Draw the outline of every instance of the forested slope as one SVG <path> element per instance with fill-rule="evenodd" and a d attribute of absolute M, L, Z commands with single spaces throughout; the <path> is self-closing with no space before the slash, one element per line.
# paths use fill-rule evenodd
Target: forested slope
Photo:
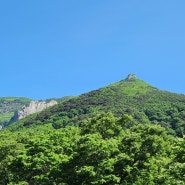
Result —
<path fill-rule="evenodd" d="M 149 123 L 158 124 L 166 128 L 169 133 L 183 137 L 182 136 L 185 129 L 184 125 L 185 113 L 185 96 L 182 95 L 160 90 L 133 76 L 128 76 L 127 78 L 116 83 L 114 83 L 106 87 L 86 93 L 61 103 L 46 110 L 38 114 L 33 115 L 29 117 L 16 125 L 18 125 L 27 127 L 36 124 L 42 124 L 53 123 L 54 128 L 59 128 L 68 125 L 73 125 L 75 124 L 80 125 L 83 120 L 94 116 L 98 113 L 103 112 L 107 112 L 111 111 L 115 116 L 120 116 L 126 113 L 127 114 L 131 115 L 134 119 L 135 124 L 141 122 L 144 124 Z"/>
<path fill-rule="evenodd" d="M 24 119 L 7 127 L 0 132 L 0 184 L 5 185 L 102 185 L 141 185 L 145 184 L 156 185 L 170 185 L 185 184 L 185 160 L 184 156 L 185 146 L 184 131 L 185 109 L 185 96 L 160 90 L 152 86 L 137 78 L 133 75 L 129 75 L 126 79 L 103 88 L 68 99 L 42 112 L 31 115 Z"/>

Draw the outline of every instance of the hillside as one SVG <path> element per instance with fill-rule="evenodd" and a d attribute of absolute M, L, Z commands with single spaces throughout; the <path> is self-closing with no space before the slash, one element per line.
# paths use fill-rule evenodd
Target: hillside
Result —
<path fill-rule="evenodd" d="M 18 97 L 1 97 L 0 100 L 0 129 L 7 126 L 23 117 L 27 117 L 26 116 L 35 112 L 41 111 L 43 109 L 53 104 L 49 103 L 53 101 L 60 103 L 63 102 L 72 98 L 71 96 L 64 96 L 66 97 L 58 98 L 54 98 L 43 100 L 35 101 L 28 98 Z M 29 106 L 31 102 L 36 102 L 35 103 L 35 106 L 34 104 L 31 106 L 29 111 Z M 28 107 L 25 113 L 21 112 L 23 111 L 25 107 Z M 22 115 L 19 117 L 18 113 Z M 43 104 L 42 106 L 40 105 Z"/>
<path fill-rule="evenodd" d="M 142 123 L 145 124 L 150 123 L 154 124 L 158 124 L 166 128 L 168 132 L 174 135 L 182 136 L 184 132 L 185 104 L 185 96 L 178 94 L 160 90 L 135 77 L 136 76 L 131 74 L 125 79 L 100 89 L 92 91 L 58 104 L 38 114 L 33 115 L 23 120 L 10 128 L 15 130 L 19 127 L 27 127 L 35 124 L 40 125 L 49 123 L 53 123 L 53 128 L 59 128 L 63 127 L 67 125 L 80 125 L 84 119 L 90 118 L 101 112 L 111 112 L 117 117 L 121 116 L 125 114 L 131 115 L 134 119 L 134 124 Z"/>
<path fill-rule="evenodd" d="M 103 88 L 68 99 L 38 113 L 33 114 L 11 125 L 0 131 L 0 184 L 5 185 L 44 185 L 49 184 L 62 185 L 101 185 L 141 185 L 145 184 L 158 185 L 168 185 L 185 184 L 184 174 L 185 166 L 185 160 L 184 156 L 185 146 L 184 129 L 185 107 L 185 96 L 160 90 L 135 77 L 134 75 L 130 75 L 125 79 L 117 82 Z"/>
<path fill-rule="evenodd" d="M 0 125 L 5 125 L 9 122 L 11 118 L 14 114 L 14 112 L 18 110 L 31 101 L 31 99 L 18 97 L 4 97 L 0 98 Z"/>
<path fill-rule="evenodd" d="M 32 114 L 43 111 L 45 109 L 58 103 L 56 102 L 58 101 L 53 100 L 49 101 L 47 99 L 47 102 L 43 100 L 44 101 L 33 101 L 35 100 L 31 101 L 28 105 L 25 105 L 20 109 L 14 112 L 14 116 L 11 119 L 8 124 L 12 124 L 12 123 L 24 118 Z"/>

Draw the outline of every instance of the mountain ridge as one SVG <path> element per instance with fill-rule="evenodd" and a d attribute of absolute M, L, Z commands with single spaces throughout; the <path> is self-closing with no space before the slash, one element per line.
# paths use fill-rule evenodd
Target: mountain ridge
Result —
<path fill-rule="evenodd" d="M 0 97 L 0 130 L 5 127 L 6 127 L 14 122 L 18 121 L 21 116 L 21 115 L 18 114 L 22 114 L 22 117 L 28 116 L 30 111 L 30 114 L 33 113 L 40 111 L 41 111 L 41 107 L 49 108 L 48 107 L 48 105 L 53 101 L 58 103 L 61 102 L 65 101 L 71 98 L 73 96 L 64 96 L 66 97 L 58 98 L 52 98 L 44 100 L 33 100 L 28 98 L 22 97 Z M 35 106 L 36 107 L 32 106 L 32 109 L 35 109 L 35 111 L 27 110 L 27 114 L 25 111 L 22 110 L 29 106 L 31 102 L 35 102 Z M 55 105 L 53 104 L 51 103 L 51 105 Z M 20 112 L 23 111 L 22 113 Z"/>
<path fill-rule="evenodd" d="M 33 125 L 40 125 L 50 123 L 52 123 L 54 128 L 59 128 L 64 127 L 67 125 L 78 125 L 82 124 L 83 120 L 90 118 L 94 116 L 98 113 L 105 112 L 112 112 L 116 116 L 122 116 L 123 114 L 127 114 L 131 115 L 134 119 L 135 125 L 141 122 L 144 124 L 151 123 L 155 124 L 159 124 L 163 126 L 167 129 L 169 133 L 174 134 L 181 136 L 185 130 L 183 122 L 185 117 L 185 96 L 183 95 L 166 91 L 160 90 L 141 80 L 134 75 L 132 74 L 120 81 L 116 82 L 104 87 L 80 95 L 58 104 L 39 113 L 25 119 L 17 123 L 21 127 L 29 127 Z"/>
<path fill-rule="evenodd" d="M 0 132 L 0 184 L 4 185 L 9 184 L 38 184 L 42 185 L 49 184 L 64 184 L 68 185 L 87 184 L 113 184 L 121 185 L 126 184 L 130 185 L 135 184 L 159 184 L 169 185 L 184 184 L 184 167 L 185 161 L 184 157 L 185 143 L 185 96 L 161 90 L 156 88 L 132 75 L 130 77 L 120 81 L 76 97 L 72 97 L 66 100 L 47 108 L 43 111 L 32 114 L 8 126 Z"/>

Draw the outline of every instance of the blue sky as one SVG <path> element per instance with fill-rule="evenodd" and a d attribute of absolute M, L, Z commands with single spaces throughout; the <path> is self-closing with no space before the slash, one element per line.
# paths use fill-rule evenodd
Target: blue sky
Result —
<path fill-rule="evenodd" d="M 137 77 L 161 89 L 185 94 L 185 51 L 185 13 L 184 9 L 185 5 L 185 0 L 158 0 L 152 1 L 144 0 L 140 1 L 136 0 L 131 0 L 127 1 L 121 0 L 70 0 L 66 1 L 60 0 L 33 0 L 31 1 L 19 0 L 0 1 L 0 72 L 1 86 L 0 97 L 9 96 L 15 96 L 28 97 L 34 99 L 43 99 L 55 97 L 62 97 L 68 95 L 76 95 L 102 87 L 125 78 L 130 73 L 135 73 Z"/>

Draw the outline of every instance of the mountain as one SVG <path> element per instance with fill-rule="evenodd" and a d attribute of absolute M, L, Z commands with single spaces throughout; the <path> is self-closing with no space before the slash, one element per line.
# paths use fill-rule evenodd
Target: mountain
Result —
<path fill-rule="evenodd" d="M 42 111 L 44 109 L 57 103 L 59 103 L 63 102 L 72 98 L 72 96 L 64 96 L 66 97 L 58 98 L 53 98 L 44 100 L 40 100 L 38 101 L 27 98 L 21 97 L 1 97 L 0 100 L 0 130 L 4 127 L 5 127 L 31 114 Z"/>
<path fill-rule="evenodd" d="M 168 185 L 185 184 L 184 174 L 185 166 L 185 160 L 184 156 L 185 146 L 184 128 L 185 108 L 185 96 L 160 90 L 137 78 L 135 75 L 131 74 L 125 79 L 107 86 L 76 97 L 68 98 L 42 111 L 30 115 L 8 126 L 0 131 L 0 184 L 5 185 L 38 185 L 54 184 L 77 185 L 82 184 L 87 185 L 91 184 L 100 185 L 131 185 L 135 184 L 140 185 L 146 184 L 159 185 Z"/>
<path fill-rule="evenodd" d="M 134 119 L 134 124 L 140 124 L 138 123 L 148 124 L 146 123 L 158 124 L 166 128 L 168 132 L 174 135 L 182 136 L 185 130 L 184 124 L 185 114 L 185 96 L 178 94 L 160 90 L 137 78 L 134 74 L 130 74 L 127 78 L 118 82 L 114 83 L 102 88 L 81 95 L 60 103 L 39 113 L 26 118 L 21 121 L 16 124 L 18 125 L 11 127 L 26 127 L 34 125 L 40 125 L 49 123 L 53 123 L 53 128 L 59 128 L 64 127 L 67 125 L 81 125 L 84 120 L 92 117 L 101 112 L 111 112 L 117 117 L 121 116 L 125 114 L 131 115 Z"/>
<path fill-rule="evenodd" d="M 31 114 L 42 111 L 43 110 L 47 108 L 56 104 L 57 104 L 57 101 L 56 100 L 44 101 L 36 101 L 32 100 L 28 105 L 25 105 L 20 109 L 14 112 L 14 115 L 9 122 L 9 124 L 10 124 L 19 120 L 26 117 Z"/>
<path fill-rule="evenodd" d="M 11 118 L 14 114 L 15 110 L 16 111 L 25 105 L 30 103 L 31 99 L 27 98 L 17 97 L 1 97 L 0 100 L 0 124 L 1 126 L 5 125 L 9 122 Z"/>

